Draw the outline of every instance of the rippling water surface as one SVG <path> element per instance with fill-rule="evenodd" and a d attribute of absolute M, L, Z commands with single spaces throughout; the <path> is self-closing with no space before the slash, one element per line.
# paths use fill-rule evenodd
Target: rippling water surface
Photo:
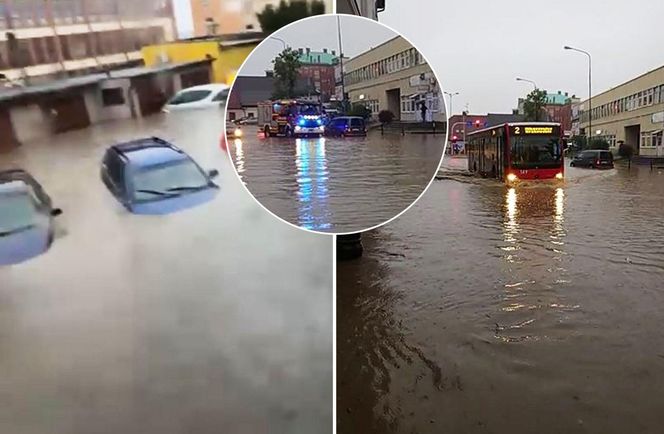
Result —
<path fill-rule="evenodd" d="M 58 220 L 56 240 L 48 253 L 19 265 L 0 269 L 0 434 L 59 433 L 83 434 L 98 433 L 187 434 L 192 433 L 331 432 L 332 410 L 332 244 L 329 236 L 306 233 L 276 220 L 247 194 L 218 142 L 223 124 L 222 113 L 198 111 L 151 117 L 140 122 L 118 122 L 56 136 L 40 143 L 29 143 L 9 154 L 0 154 L 0 168 L 22 167 L 31 171 L 65 213 Z M 103 150 L 112 143 L 153 134 L 169 139 L 192 155 L 206 169 L 218 168 L 220 192 L 211 203 L 167 216 L 140 216 L 130 214 L 111 197 L 98 176 Z"/>
<path fill-rule="evenodd" d="M 622 167 L 605 172 L 569 168 L 567 182 L 561 187 L 533 187 L 510 189 L 487 180 L 436 181 L 414 207 L 390 224 L 364 235 L 365 256 L 359 260 L 338 265 L 338 408 L 339 432 L 392 433 L 656 433 L 664 431 L 662 420 L 664 372 L 664 170 Z M 464 161 L 451 159 L 444 165 L 462 165 Z"/>
<path fill-rule="evenodd" d="M 432 178 L 439 164 L 445 139 L 443 135 L 405 135 L 391 134 L 383 136 L 378 132 L 371 132 L 367 138 L 313 138 L 291 139 L 279 138 L 259 139 L 255 131 L 247 130 L 245 139 L 231 143 L 230 151 L 240 177 L 257 200 L 276 215 L 293 224 L 318 231 L 339 233 L 363 230 L 387 221 L 408 207 L 424 190 Z"/>

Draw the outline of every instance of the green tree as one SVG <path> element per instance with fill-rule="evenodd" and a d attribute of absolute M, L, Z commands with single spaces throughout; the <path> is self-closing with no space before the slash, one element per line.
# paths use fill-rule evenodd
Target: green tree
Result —
<path fill-rule="evenodd" d="M 542 121 L 545 117 L 543 110 L 544 106 L 546 105 L 547 97 L 546 91 L 538 89 L 535 89 L 525 97 L 524 105 L 525 121 Z"/>
<path fill-rule="evenodd" d="M 383 124 L 387 124 L 391 123 L 394 119 L 395 117 L 394 113 L 388 110 L 383 110 L 379 112 L 378 117 L 379 122 Z"/>
<path fill-rule="evenodd" d="M 295 88 L 298 76 L 298 72 L 301 65 L 298 52 L 289 47 L 288 47 L 279 54 L 272 62 L 274 66 L 275 88 L 273 96 L 275 98 L 291 98 L 295 96 Z"/>
<path fill-rule="evenodd" d="M 597 137 L 590 140 L 590 144 L 589 149 L 605 150 L 609 150 L 610 146 L 609 142 L 605 139 L 600 137 Z"/>
<path fill-rule="evenodd" d="M 257 14 L 257 18 L 263 32 L 267 34 L 270 34 L 295 21 L 311 16 L 325 14 L 325 3 L 319 0 L 315 0 L 311 2 L 307 2 L 303 0 L 293 0 L 289 2 L 281 0 L 278 6 L 271 5 L 267 5 L 263 11 Z"/>
<path fill-rule="evenodd" d="M 349 116 L 356 116 L 361 117 L 365 119 L 369 118 L 371 114 L 370 110 L 362 103 L 354 103 L 348 113 Z"/>

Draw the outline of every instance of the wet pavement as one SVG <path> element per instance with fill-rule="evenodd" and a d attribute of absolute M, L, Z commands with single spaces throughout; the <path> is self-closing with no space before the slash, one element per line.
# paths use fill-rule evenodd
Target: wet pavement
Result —
<path fill-rule="evenodd" d="M 659 433 L 664 429 L 662 416 L 664 380 L 664 291 L 664 169 L 651 172 L 648 167 L 619 168 L 604 172 L 569 168 L 564 186 L 509 189 L 491 180 L 436 180 L 419 202 L 400 218 L 364 236 L 365 257 L 338 265 L 338 420 L 340 433 Z M 462 168 L 466 160 L 446 157 L 444 166 Z"/>
<path fill-rule="evenodd" d="M 387 134 L 382 137 L 379 131 L 371 131 L 366 138 L 308 138 L 296 139 L 278 138 L 260 139 L 255 128 L 245 130 L 245 139 L 231 144 L 229 149 L 240 177 L 260 203 L 279 217 L 298 226 L 322 232 L 335 233 L 357 232 L 380 224 L 398 215 L 419 197 L 431 180 L 439 164 L 445 140 L 444 135 Z"/>
<path fill-rule="evenodd" d="M 224 113 L 195 111 L 156 116 L 139 122 L 119 122 L 56 136 L 47 142 L 26 144 L 12 153 L 0 155 L 0 168 L 20 166 L 32 172 L 65 214 L 57 218 L 56 240 L 48 253 L 20 265 L 0 268 L 0 425 L 0 432 L 16 434 L 67 433 L 293 433 L 332 432 L 332 237 L 307 233 L 280 222 L 256 204 L 237 179 L 227 155 L 218 148 Z M 152 134 L 169 139 L 193 156 L 204 169 L 218 168 L 220 192 L 211 203 L 167 216 L 132 216 L 116 202 L 99 179 L 99 166 L 103 151 L 110 143 Z"/>

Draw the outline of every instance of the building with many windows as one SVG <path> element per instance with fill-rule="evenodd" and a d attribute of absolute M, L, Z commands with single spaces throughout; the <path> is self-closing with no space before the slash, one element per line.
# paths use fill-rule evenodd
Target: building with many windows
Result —
<path fill-rule="evenodd" d="M 612 151 L 616 151 L 621 142 L 632 146 L 638 154 L 648 157 L 664 157 L 664 144 L 663 140 L 664 120 L 664 65 L 604 92 L 592 97 L 592 136 L 605 138 L 610 143 Z M 586 134 L 590 125 L 587 108 L 589 107 L 587 99 L 578 105 L 579 129 L 580 134 Z"/>
<path fill-rule="evenodd" d="M 312 93 L 320 94 L 321 101 L 326 102 L 335 96 L 335 87 L 336 83 L 335 76 L 335 67 L 338 62 L 338 57 L 335 50 L 324 49 L 321 51 L 313 51 L 309 48 L 298 48 L 299 60 L 301 65 L 298 71 L 299 77 L 310 84 L 308 86 Z"/>
<path fill-rule="evenodd" d="M 421 54 L 400 35 L 351 59 L 344 63 L 346 92 L 351 104 L 363 104 L 371 110 L 372 116 L 376 116 L 382 110 L 390 110 L 397 120 L 413 122 L 446 122 L 446 118 L 444 102 L 439 84 L 433 72 Z M 421 110 L 422 103 L 426 108 L 426 119 L 422 119 Z"/>
<path fill-rule="evenodd" d="M 141 46 L 173 40 L 175 27 L 170 0 L 5 0 L 0 3 L 0 72 L 7 80 L 32 84 L 52 79 L 103 71 L 141 62 Z"/>

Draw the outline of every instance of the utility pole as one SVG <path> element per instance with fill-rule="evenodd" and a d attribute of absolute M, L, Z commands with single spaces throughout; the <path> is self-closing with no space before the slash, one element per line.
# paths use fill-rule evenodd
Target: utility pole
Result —
<path fill-rule="evenodd" d="M 341 73 L 342 100 L 342 106 L 345 112 L 347 112 L 346 107 L 346 101 L 345 80 L 343 60 L 344 54 L 343 55 L 342 37 L 340 23 L 340 17 L 341 16 L 337 15 L 338 40 L 339 50 L 339 57 Z"/>

